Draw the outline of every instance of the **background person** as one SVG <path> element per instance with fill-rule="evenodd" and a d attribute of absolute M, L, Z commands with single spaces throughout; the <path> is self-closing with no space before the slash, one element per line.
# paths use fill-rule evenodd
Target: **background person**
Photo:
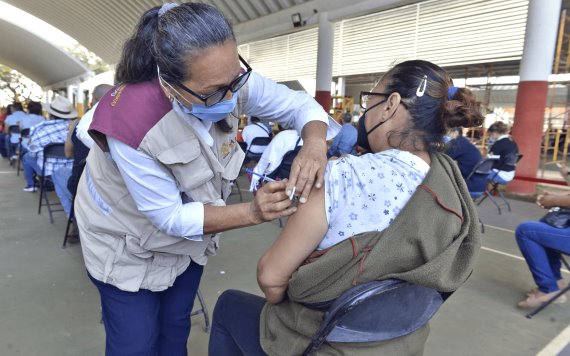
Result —
<path fill-rule="evenodd" d="M 296 130 L 282 130 L 272 140 L 263 153 L 253 171 L 258 174 L 267 175 L 271 173 L 277 169 L 281 163 L 285 154 L 294 149 L 298 146 L 296 145 L 303 146 L 303 141 Z M 251 175 L 250 191 L 252 192 L 257 191 L 260 178 L 258 175 Z"/>
<path fill-rule="evenodd" d="M 20 126 L 21 122 L 25 121 L 27 117 L 27 113 L 23 109 L 22 103 L 18 102 L 14 102 L 11 106 L 11 113 L 6 118 L 4 122 L 4 134 L 0 136 L 0 144 L 4 144 L 4 150 L 2 151 L 3 157 L 7 157 L 12 161 L 16 159 L 15 152 L 16 147 L 19 142 L 20 134 L 18 133 L 9 134 L 10 126 Z"/>
<path fill-rule="evenodd" d="M 96 143 L 90 151 L 77 191 L 75 210 L 84 258 L 89 277 L 100 293 L 106 337 L 106 355 L 186 355 L 190 326 L 190 314 L 205 262 L 217 251 L 221 231 L 257 224 L 294 213 L 285 190 L 297 189 L 305 200 L 313 185 L 322 183 L 326 158 L 326 136 L 328 115 L 309 95 L 292 91 L 259 75 L 238 55 L 236 42 L 230 23 L 215 7 L 200 3 L 188 2 L 154 7 L 143 14 L 131 38 L 126 41 L 116 71 L 116 86 L 99 101 L 89 132 Z M 299 155 L 290 180 L 266 185 L 251 202 L 226 206 L 225 201 L 231 192 L 231 182 L 238 176 L 244 155 L 236 141 L 238 119 L 243 113 L 267 119 L 301 131 L 306 144 Z"/>
<path fill-rule="evenodd" d="M 77 117 L 77 112 L 70 101 L 66 98 L 62 96 L 57 96 L 50 104 L 47 109 L 49 115 L 49 119 L 33 127 L 30 133 L 29 150 L 22 158 L 22 163 L 27 186 L 22 191 L 29 192 L 36 192 L 34 174 L 42 177 L 43 157 L 43 151 L 45 146 L 52 143 L 65 143 L 68 129 L 69 121 Z M 45 176 L 49 176 L 60 167 L 65 166 L 71 167 L 74 161 L 70 159 L 49 157 L 46 159 L 44 171 Z"/>
<path fill-rule="evenodd" d="M 568 282 L 563 280 L 560 269 L 562 265 L 558 251 L 570 254 L 570 227 L 561 229 L 553 227 L 543 222 L 524 222 L 517 227 L 515 234 L 516 240 L 536 284 L 537 288 L 527 293 L 526 299 L 518 303 L 519 308 L 535 308 L 548 300 L 562 289 L 567 286 Z M 538 205 L 545 209 L 555 207 L 570 208 L 570 194 L 545 192 L 543 195 L 539 195 L 536 201 Z M 562 303 L 566 302 L 566 297 L 562 295 L 553 302 Z"/>
<path fill-rule="evenodd" d="M 43 112 L 42 103 L 35 101 L 30 101 L 28 104 L 28 114 L 26 118 L 20 123 L 21 130 L 30 129 L 30 132 L 32 127 L 37 125 L 45 121 L 43 116 Z M 29 151 L 29 143 L 30 137 L 22 139 L 21 145 L 22 155 Z"/>
<path fill-rule="evenodd" d="M 263 123 L 258 117 L 252 116 L 250 119 L 250 124 L 245 127 L 242 132 L 243 141 L 247 144 L 246 151 L 248 148 L 250 152 L 258 154 L 264 152 L 266 146 L 251 146 L 253 139 L 259 137 L 272 137 L 272 129 L 267 123 Z"/>
<path fill-rule="evenodd" d="M 345 154 L 351 154 L 355 153 L 355 147 L 357 139 L 357 132 L 356 128 L 352 124 L 352 117 L 349 112 L 345 112 L 342 116 L 343 125 L 338 135 L 335 136 L 329 149 L 327 155 L 330 157 L 334 156 L 339 157 Z"/>
<path fill-rule="evenodd" d="M 291 217 L 275 242 L 258 262 L 257 279 L 266 299 L 238 291 L 226 291 L 220 297 L 215 307 L 209 347 L 209 355 L 299 355 L 306 348 L 322 319 L 324 313 L 306 306 L 331 301 L 356 284 L 390 278 L 396 278 L 443 291 L 453 291 L 466 281 L 473 268 L 480 243 L 477 212 L 457 167 L 449 157 L 437 152 L 443 148 L 443 136 L 449 127 L 481 125 L 483 118 L 479 107 L 468 89 L 453 87 L 449 74 L 430 62 L 415 60 L 400 63 L 385 74 L 373 91 L 361 93 L 361 104 L 366 107 L 358 125 L 358 144 L 370 153 L 358 157 L 350 155 L 327 164 L 324 189 L 313 191 L 309 200 Z M 373 355 L 422 354 L 428 331 L 427 325 L 413 333 L 384 343 L 324 344 L 318 354 Z"/>
<path fill-rule="evenodd" d="M 108 91 L 112 89 L 112 86 L 108 84 L 101 84 L 96 86 L 93 90 L 92 96 L 91 107 L 81 118 L 79 122 L 76 127 L 76 133 L 77 137 L 86 147 L 90 149 L 94 143 L 93 139 L 89 136 L 88 131 L 89 127 L 91 124 L 97 105 L 100 100 Z"/>
<path fill-rule="evenodd" d="M 467 178 L 477 164 L 482 160 L 482 156 L 478 148 L 463 136 L 463 130 L 460 128 L 453 128 L 448 132 L 448 136 L 452 139 L 446 144 L 445 153 L 457 162 L 459 168 L 464 179 L 468 179 Z M 473 174 L 469 180 L 466 180 L 469 192 L 484 192 L 487 184 L 487 177 L 483 175 Z"/>
<path fill-rule="evenodd" d="M 88 121 L 92 120 L 94 107 L 104 94 L 113 87 L 104 83 L 95 87 L 91 104 L 92 108 L 79 120 L 75 120 L 70 123 L 65 143 L 65 156 L 73 160 L 73 166 L 63 166 L 54 171 L 52 175 L 52 180 L 54 183 L 56 193 L 68 218 L 70 216 L 72 201 L 77 189 L 77 185 L 83 170 L 84 162 L 89 152 L 89 148 L 80 141 L 77 136 L 77 129 L 82 120 L 86 119 Z M 74 230 L 71 236 L 76 235 L 78 231 Z"/>
<path fill-rule="evenodd" d="M 512 157 L 518 155 L 518 147 L 515 141 L 508 135 L 509 127 L 504 123 L 499 121 L 492 124 L 487 131 L 489 138 L 494 142 L 489 150 L 489 156 L 499 156 L 499 161 L 495 163 L 493 170 L 489 175 L 488 179 L 501 184 L 506 184 L 514 178 L 515 173 L 514 166 L 507 164 L 515 159 Z"/>

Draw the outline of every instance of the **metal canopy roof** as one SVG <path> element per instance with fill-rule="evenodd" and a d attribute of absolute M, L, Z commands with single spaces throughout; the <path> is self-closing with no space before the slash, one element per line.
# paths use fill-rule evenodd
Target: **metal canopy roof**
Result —
<path fill-rule="evenodd" d="M 145 11 L 166 1 L 156 0 L 140 0 L 134 1 L 100 0 L 96 1 L 88 0 L 3 0 L 8 3 L 39 18 L 66 33 L 108 63 L 113 64 L 117 62 L 123 42 L 132 32 L 139 18 Z M 312 0 L 202 0 L 198 2 L 211 4 L 219 8 L 229 19 L 235 25 L 248 22 Z"/>
<path fill-rule="evenodd" d="M 4 64 L 22 73 L 43 87 L 49 86 L 70 79 L 88 75 L 89 71 L 85 66 L 62 50 L 32 33 L 18 26 L 4 20 L 0 19 L 1 46 L 0 47 L 0 63 Z"/>
<path fill-rule="evenodd" d="M 69 35 L 109 64 L 114 64 L 118 61 L 122 45 L 132 32 L 142 13 L 154 6 L 160 5 L 168 0 L 18 0 L 2 0 L 41 19 Z M 319 12 L 329 12 L 329 20 L 374 11 L 379 11 L 407 4 L 419 2 L 424 0 L 255 0 L 195 0 L 199 2 L 214 5 L 224 13 L 232 23 L 240 43 L 258 39 L 268 38 L 286 32 L 300 30 L 292 27 L 291 14 L 299 12 L 307 26 L 316 25 L 318 17 L 313 15 L 313 8 Z M 186 2 L 186 0 L 179 0 L 175 2 Z"/>

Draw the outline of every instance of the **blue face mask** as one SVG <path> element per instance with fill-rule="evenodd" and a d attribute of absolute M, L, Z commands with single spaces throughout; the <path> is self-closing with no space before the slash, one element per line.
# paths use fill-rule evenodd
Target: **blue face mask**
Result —
<path fill-rule="evenodd" d="M 222 101 L 212 106 L 208 107 L 202 104 L 193 103 L 191 109 L 185 105 L 181 103 L 181 107 L 185 113 L 190 114 L 196 117 L 201 120 L 211 122 L 218 122 L 224 119 L 234 110 L 237 103 L 237 93 L 234 93 L 231 99 Z"/>
<path fill-rule="evenodd" d="M 180 105 L 184 112 L 194 116 L 201 120 L 215 123 L 220 121 L 227 117 L 234 109 L 237 103 L 238 92 L 232 94 L 231 99 L 222 101 L 212 106 L 208 107 L 203 104 L 191 103 L 192 109 L 189 108 L 178 100 L 175 99 Z M 159 67 L 157 65 L 157 72 L 159 80 L 162 85 L 166 84 L 172 90 L 181 97 L 184 98 L 177 90 L 168 83 L 162 80 Z"/>

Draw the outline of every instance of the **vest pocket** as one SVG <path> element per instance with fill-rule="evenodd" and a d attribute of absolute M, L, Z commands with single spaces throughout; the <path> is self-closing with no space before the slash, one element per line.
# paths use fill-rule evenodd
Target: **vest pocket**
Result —
<path fill-rule="evenodd" d="M 170 170 L 182 191 L 189 191 L 198 187 L 209 181 L 214 177 L 214 173 L 205 157 L 202 155 L 199 143 L 195 140 L 185 141 L 156 155 L 157 159 Z"/>

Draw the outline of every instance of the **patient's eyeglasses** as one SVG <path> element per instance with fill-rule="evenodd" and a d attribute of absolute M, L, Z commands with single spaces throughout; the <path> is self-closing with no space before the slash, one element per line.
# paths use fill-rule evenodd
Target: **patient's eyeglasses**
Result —
<path fill-rule="evenodd" d="M 364 109 L 366 109 L 368 104 L 367 104 L 370 99 L 374 96 L 388 96 L 392 93 L 388 93 L 372 92 L 363 91 L 361 92 L 360 93 L 360 106 Z"/>

